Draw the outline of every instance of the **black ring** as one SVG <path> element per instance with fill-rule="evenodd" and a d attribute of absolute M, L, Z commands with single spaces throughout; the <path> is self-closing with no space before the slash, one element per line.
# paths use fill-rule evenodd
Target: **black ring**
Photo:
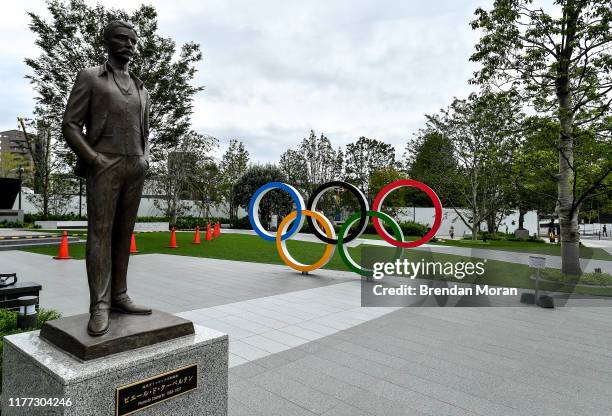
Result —
<path fill-rule="evenodd" d="M 330 188 L 340 187 L 349 191 L 356 197 L 359 204 L 361 213 L 358 225 L 347 236 L 344 240 L 345 243 L 349 242 L 360 236 L 363 232 L 367 224 L 368 219 L 367 212 L 369 209 L 369 205 L 363 192 L 355 186 L 347 182 L 341 181 L 332 181 L 324 184 L 319 187 L 313 192 L 308 201 L 307 206 L 307 210 L 313 210 L 313 206 L 318 199 L 324 192 Z M 329 244 L 337 244 L 339 240 L 330 238 L 320 232 L 316 227 L 312 218 L 308 216 L 307 219 L 309 227 L 317 238 Z"/>

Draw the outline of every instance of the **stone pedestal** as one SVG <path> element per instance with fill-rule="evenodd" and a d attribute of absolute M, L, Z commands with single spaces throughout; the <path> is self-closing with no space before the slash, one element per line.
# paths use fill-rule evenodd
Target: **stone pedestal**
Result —
<path fill-rule="evenodd" d="M 525 240 L 529 238 L 529 230 L 525 229 L 518 229 L 514 231 L 514 236 L 519 239 L 525 239 Z"/>
<path fill-rule="evenodd" d="M 227 415 L 228 363 L 228 335 L 194 324 L 195 333 L 152 345 L 87 361 L 82 361 L 65 353 L 40 337 L 37 331 L 4 337 L 2 395 L 2 415 L 123 415 L 139 410 L 136 415 Z M 44 398 L 47 406 L 35 406 L 36 402 L 22 402 L 24 398 Z M 53 400 L 64 405 L 54 406 Z M 15 406 L 18 398 L 20 406 Z"/>

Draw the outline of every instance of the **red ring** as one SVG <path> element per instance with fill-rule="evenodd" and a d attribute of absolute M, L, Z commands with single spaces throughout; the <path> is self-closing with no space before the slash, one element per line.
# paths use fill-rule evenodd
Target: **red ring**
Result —
<path fill-rule="evenodd" d="M 415 241 L 399 242 L 390 237 L 381 225 L 378 218 L 372 217 L 373 224 L 378 234 L 386 241 L 390 244 L 397 247 L 407 248 L 416 247 L 426 243 L 434 237 L 440 226 L 442 221 L 442 206 L 439 197 L 430 187 L 423 183 L 415 180 L 406 179 L 393 182 L 385 186 L 376 196 L 372 206 L 372 210 L 379 211 L 380 205 L 389 193 L 397 188 L 408 186 L 417 188 L 425 192 L 433 202 L 435 210 L 435 218 L 434 223 L 430 230 L 425 236 L 420 239 Z"/>

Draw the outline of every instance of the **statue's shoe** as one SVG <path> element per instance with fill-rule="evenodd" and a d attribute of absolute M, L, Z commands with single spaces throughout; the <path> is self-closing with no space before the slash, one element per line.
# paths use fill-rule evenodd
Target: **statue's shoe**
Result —
<path fill-rule="evenodd" d="M 109 329 L 109 310 L 96 310 L 90 314 L 90 318 L 88 324 L 87 331 L 89 335 L 94 336 L 99 336 L 105 334 Z"/>
<path fill-rule="evenodd" d="M 135 304 L 126 294 L 124 296 L 111 302 L 111 311 L 127 314 L 148 315 L 152 313 L 151 309 L 145 306 Z"/>

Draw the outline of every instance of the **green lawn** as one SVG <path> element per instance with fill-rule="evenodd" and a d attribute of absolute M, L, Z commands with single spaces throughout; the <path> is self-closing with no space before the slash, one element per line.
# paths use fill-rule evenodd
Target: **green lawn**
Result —
<path fill-rule="evenodd" d="M 178 250 L 167 248 L 170 232 L 161 233 L 142 233 L 136 235 L 137 245 L 142 254 L 155 253 L 224 259 L 275 264 L 282 264 L 274 243 L 268 242 L 256 236 L 239 234 L 224 234 L 219 238 L 209 242 L 202 241 L 201 245 L 192 244 L 193 237 L 192 233 L 177 233 Z M 534 287 L 530 277 L 532 271 L 528 266 L 498 261 L 486 260 L 486 276 L 479 278 L 477 283 L 511 287 L 528 288 Z M 324 249 L 322 244 L 317 243 L 288 240 L 287 245 L 293 256 L 299 261 L 306 263 L 313 263 L 319 258 Z M 569 291 L 577 293 L 612 296 L 612 288 L 590 287 L 573 287 L 554 284 L 542 283 L 540 287 L 544 290 L 559 291 Z M 412 250 L 405 250 L 404 257 L 411 261 L 419 261 L 425 256 L 430 260 L 444 262 L 449 261 L 453 262 L 471 260 L 469 257 L 434 253 L 428 254 Z M 337 252 L 325 268 L 337 270 L 347 270 Z M 77 259 L 84 259 L 85 244 L 72 244 L 70 248 L 70 254 Z M 57 247 L 38 247 L 29 249 L 27 251 L 53 256 L 57 254 Z M 361 257 L 361 247 L 348 249 L 351 255 L 358 263 Z M 466 278 L 457 282 L 470 282 Z"/>
<path fill-rule="evenodd" d="M 481 241 L 463 240 L 444 240 L 444 242 L 438 242 L 433 244 L 451 246 L 477 248 L 534 253 L 561 256 L 561 251 L 560 244 L 554 244 L 540 243 L 529 241 L 490 240 L 485 243 Z M 600 248 L 593 248 L 587 247 L 580 245 L 580 258 L 612 261 L 612 255 Z"/>
<path fill-rule="evenodd" d="M 560 244 L 554 244 L 540 243 L 528 241 L 488 240 L 486 243 L 481 240 L 462 240 L 457 239 L 428 243 L 435 245 L 452 246 L 468 248 L 476 248 L 529 253 L 553 255 L 560 256 Z M 592 248 L 580 246 L 580 258 L 612 261 L 612 254 L 600 248 Z M 381 240 L 381 237 L 377 234 L 364 234 L 360 238 Z M 65 230 L 71 235 L 84 235 L 85 230 Z M 64 230 L 35 230 L 45 232 L 52 232 L 60 235 Z M 414 241 L 420 238 L 416 236 L 406 236 L 405 241 Z"/>
<path fill-rule="evenodd" d="M 486 243 L 481 240 L 456 240 L 447 240 L 429 243 L 429 244 L 470 248 L 490 249 L 495 250 L 521 252 L 539 254 L 543 254 L 560 256 L 560 244 L 551 244 L 526 241 L 488 240 Z M 612 261 L 612 255 L 600 248 L 592 248 L 580 246 L 580 258 Z M 372 239 L 381 239 L 379 235 L 365 234 L 361 238 Z M 404 239 L 413 241 L 419 237 L 409 236 Z"/>

